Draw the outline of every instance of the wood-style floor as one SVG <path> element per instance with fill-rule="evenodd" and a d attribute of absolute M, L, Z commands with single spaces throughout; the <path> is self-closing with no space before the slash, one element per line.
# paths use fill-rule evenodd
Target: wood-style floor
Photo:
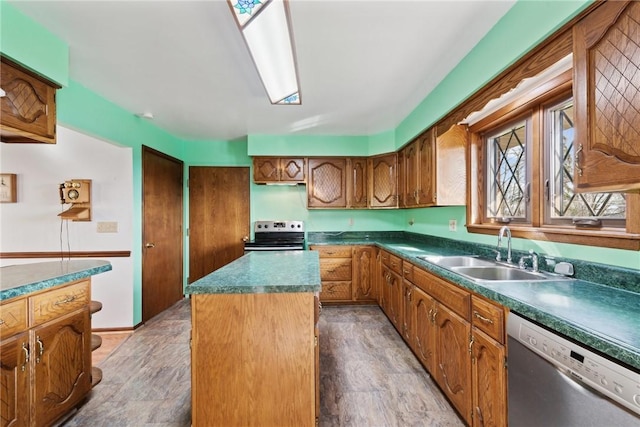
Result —
<path fill-rule="evenodd" d="M 325 306 L 320 317 L 321 426 L 383 427 L 388 426 L 463 426 L 461 421 L 379 308 L 374 306 Z M 103 370 L 103 381 L 95 387 L 86 403 L 63 425 L 96 427 L 105 426 L 133 427 L 152 426 L 190 427 L 190 369 L 189 350 L 190 313 L 189 300 L 185 299 L 159 315 L 137 330 L 97 365 Z"/>

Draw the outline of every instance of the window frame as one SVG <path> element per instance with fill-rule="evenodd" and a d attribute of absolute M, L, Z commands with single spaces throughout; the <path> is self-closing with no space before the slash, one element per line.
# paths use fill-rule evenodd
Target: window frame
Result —
<path fill-rule="evenodd" d="M 611 227 L 606 224 L 599 228 L 581 228 L 574 225 L 545 223 L 545 212 L 544 181 L 547 172 L 545 150 L 545 117 L 548 107 L 572 96 L 572 70 L 568 70 L 530 90 L 529 92 L 469 127 L 470 141 L 468 148 L 467 177 L 468 175 L 467 232 L 495 235 L 503 224 L 487 218 L 485 200 L 487 189 L 485 174 L 487 166 L 485 137 L 490 133 L 495 134 L 499 127 L 515 121 L 530 114 L 532 119 L 531 176 L 530 188 L 531 202 L 531 220 L 528 224 L 511 222 L 509 226 L 514 237 L 574 244 L 635 250 L 640 250 L 640 230 L 633 218 L 640 217 L 640 194 L 627 193 L 626 198 L 627 206 L 625 227 Z"/>

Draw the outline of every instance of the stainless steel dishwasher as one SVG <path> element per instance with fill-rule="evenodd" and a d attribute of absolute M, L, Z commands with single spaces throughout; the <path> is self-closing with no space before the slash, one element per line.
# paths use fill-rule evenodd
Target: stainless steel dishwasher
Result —
<path fill-rule="evenodd" d="M 640 373 L 604 358 L 585 347 L 575 343 L 514 313 L 510 313 L 507 322 L 508 340 L 508 393 L 509 427 L 613 427 L 640 426 Z"/>

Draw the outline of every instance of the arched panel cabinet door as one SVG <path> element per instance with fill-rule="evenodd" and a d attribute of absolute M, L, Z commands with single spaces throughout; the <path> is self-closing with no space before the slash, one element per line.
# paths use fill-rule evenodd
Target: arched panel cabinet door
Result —
<path fill-rule="evenodd" d="M 640 56 L 637 51 L 640 40 L 640 1 L 605 2 L 575 25 L 573 31 L 574 71 L 575 135 L 575 161 L 574 179 L 578 191 L 589 191 L 640 190 L 640 115 L 637 110 L 640 97 L 640 89 L 634 76 L 640 75 Z"/>
<path fill-rule="evenodd" d="M 398 206 L 397 183 L 397 153 L 391 153 L 369 158 L 369 206 L 372 208 L 392 208 Z"/>

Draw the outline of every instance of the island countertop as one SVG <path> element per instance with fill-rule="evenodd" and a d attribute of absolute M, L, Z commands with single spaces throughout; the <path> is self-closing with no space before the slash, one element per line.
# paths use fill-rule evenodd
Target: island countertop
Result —
<path fill-rule="evenodd" d="M 104 260 L 61 260 L 63 261 L 39 262 L 35 263 L 11 265 L 0 268 L 0 301 L 6 300 L 42 290 L 65 283 L 89 277 L 112 269 L 111 263 Z"/>
<path fill-rule="evenodd" d="M 185 294 L 219 294 L 242 293 L 282 293 L 305 292 L 319 292 L 321 288 L 319 261 L 319 253 L 312 251 L 266 251 L 264 252 L 251 252 L 198 280 L 187 286 L 185 290 Z"/>

